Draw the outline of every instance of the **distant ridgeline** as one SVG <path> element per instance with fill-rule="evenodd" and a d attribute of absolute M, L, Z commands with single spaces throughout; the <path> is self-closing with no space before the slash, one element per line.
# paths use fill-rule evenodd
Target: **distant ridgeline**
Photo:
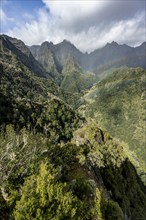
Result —
<path fill-rule="evenodd" d="M 113 138 L 105 130 L 109 131 L 112 135 L 129 144 L 130 148 L 134 150 L 141 159 L 144 141 L 140 142 L 143 137 L 144 121 L 144 112 L 143 105 L 145 100 L 144 85 L 145 71 L 140 68 L 133 69 L 123 68 L 113 73 L 115 66 L 111 69 L 102 73 L 92 72 L 84 72 L 81 63 L 75 61 L 78 55 L 78 61 L 83 54 L 70 43 L 65 41 L 58 45 L 50 43 L 45 43 L 40 46 L 33 46 L 31 50 L 21 41 L 1 34 L 0 39 L 0 156 L 0 213 L 2 220 L 38 220 L 63 220 L 67 219 L 80 220 L 146 220 L 146 189 L 138 175 L 134 166 L 136 162 L 133 158 L 133 154 L 124 143 Z M 120 47 L 114 43 L 104 48 L 112 47 Z M 68 53 L 68 59 L 66 55 L 69 48 L 75 55 L 71 57 L 72 52 Z M 128 135 L 124 134 L 128 126 Z M 104 127 L 103 131 L 98 126 Z M 109 119 L 108 115 L 111 119 L 111 127 Z M 132 133 L 135 138 L 131 139 Z M 140 150 L 135 149 L 137 145 Z"/>
<path fill-rule="evenodd" d="M 80 65 L 83 70 L 86 71 L 91 71 L 97 73 L 110 68 L 117 67 L 125 66 L 132 67 L 139 67 L 146 68 L 145 56 L 146 46 L 146 42 L 137 47 L 131 47 L 125 44 L 121 45 L 117 44 L 116 42 L 108 43 L 102 48 L 94 51 L 88 54 L 89 53 L 83 53 L 76 48 L 73 44 L 68 41 L 64 40 L 64 41 L 60 43 L 55 45 L 51 42 L 50 43 L 46 41 L 46 42 L 42 43 L 42 45 L 36 45 L 29 47 L 34 57 L 42 64 L 45 69 L 50 71 L 51 69 L 60 72 L 62 68 L 70 58 L 74 58 L 75 62 Z"/>

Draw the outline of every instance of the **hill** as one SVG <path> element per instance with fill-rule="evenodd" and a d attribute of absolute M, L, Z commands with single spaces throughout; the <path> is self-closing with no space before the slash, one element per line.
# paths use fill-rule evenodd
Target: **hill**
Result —
<path fill-rule="evenodd" d="M 145 93 L 146 87 L 145 83 L 146 71 L 140 68 L 121 68 L 123 69 L 116 70 L 112 73 L 108 74 L 107 76 L 88 91 L 84 96 L 86 104 L 79 109 L 84 112 L 87 117 L 94 117 L 100 127 L 109 131 L 111 135 L 128 144 L 131 150 L 135 152 L 141 162 L 145 165 L 145 119 L 146 121 L 145 114 Z"/>

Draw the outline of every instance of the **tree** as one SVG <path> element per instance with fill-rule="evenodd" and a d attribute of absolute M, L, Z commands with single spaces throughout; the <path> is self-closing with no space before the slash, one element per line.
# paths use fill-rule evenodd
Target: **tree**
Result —
<path fill-rule="evenodd" d="M 20 134 L 16 134 L 12 125 L 8 125 L 6 128 L 6 133 L 4 134 L 0 133 L 0 144 L 1 142 L 0 149 L 0 186 L 4 191 L 6 185 L 8 181 L 13 181 L 18 183 L 18 178 L 21 179 L 26 175 L 31 165 L 35 166 L 34 162 L 36 161 L 37 155 L 40 155 L 43 150 L 43 148 L 45 145 L 45 141 L 42 141 L 41 135 L 37 134 L 38 135 L 34 135 L 23 129 L 18 133 Z"/>
<path fill-rule="evenodd" d="M 76 219 L 75 216 L 77 208 L 77 205 L 79 202 L 76 196 L 73 195 L 68 186 L 67 183 L 62 183 L 56 180 L 57 176 L 57 172 L 51 167 L 53 166 L 49 164 L 44 163 L 40 166 L 39 175 L 33 175 L 27 178 L 22 187 L 20 191 L 21 196 L 20 201 L 16 201 L 16 206 L 14 210 L 14 216 L 15 220 L 21 220 L 25 219 L 41 220 L 49 219 L 53 220 L 70 219 Z"/>

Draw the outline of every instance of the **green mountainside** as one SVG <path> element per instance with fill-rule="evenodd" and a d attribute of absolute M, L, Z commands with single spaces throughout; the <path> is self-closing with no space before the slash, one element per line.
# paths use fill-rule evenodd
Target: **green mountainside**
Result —
<path fill-rule="evenodd" d="M 51 75 L 54 80 L 59 84 L 61 80 L 61 76 L 60 72 L 61 68 L 55 57 L 53 53 L 49 47 L 48 43 L 46 42 L 44 42 L 41 46 L 39 50 L 39 54 L 37 51 L 37 48 L 35 46 L 33 47 L 34 49 L 33 48 L 34 55 L 37 61 L 43 66 L 46 71 L 47 72 Z"/>
<path fill-rule="evenodd" d="M 71 43 L 67 41 L 64 41 L 56 46 L 52 44 L 54 43 L 45 42 L 40 46 L 34 46 L 30 47 L 30 49 L 35 58 L 52 77 L 57 84 L 64 90 L 68 92 L 75 93 L 81 93 L 81 91 L 88 89 L 92 86 L 94 82 L 98 80 L 98 76 L 95 74 L 91 72 L 84 72 L 78 62 L 79 58 L 80 57 L 82 53 L 75 48 Z"/>
<path fill-rule="evenodd" d="M 35 73 L 37 75 L 41 77 L 45 77 L 49 78 L 50 76 L 45 72 L 43 68 L 34 58 L 30 51 L 24 43 L 20 40 L 13 38 L 10 37 L 5 35 L 0 35 L 0 39 L 1 51 L 2 53 L 5 48 L 6 48 L 10 51 L 10 55 L 11 53 L 15 54 L 20 61 L 22 63 L 31 71 Z"/>
<path fill-rule="evenodd" d="M 7 43 L 5 46 L 5 37 L 3 41 L 3 36 L 0 36 L 1 43 L 0 52 L 1 52 L 0 57 L 0 63 L 1 63 L 0 67 L 1 69 L 0 76 L 1 78 L 3 74 L 3 81 L 7 80 L 7 85 L 5 82 L 4 85 L 7 86 L 12 91 L 14 86 L 18 93 L 21 98 L 25 95 L 29 98 L 39 96 L 42 98 L 45 96 L 45 100 L 47 96 L 56 96 L 56 98 L 60 98 L 70 105 L 73 107 L 71 108 L 77 108 L 82 102 L 82 100 L 80 100 L 80 95 L 78 94 L 73 94 L 69 92 L 63 90 L 54 82 L 53 78 L 48 75 L 49 77 L 46 78 L 46 74 L 45 76 L 40 78 L 35 70 L 32 71 L 32 65 L 30 69 L 28 65 L 28 62 L 31 65 L 32 54 L 27 59 L 27 63 L 26 65 L 23 59 L 23 63 L 19 55 L 25 56 L 24 51 L 21 46 L 22 42 L 18 40 L 17 44 L 17 48 L 19 44 L 19 50 L 13 54 L 13 50 L 7 46 Z M 43 73 L 44 75 L 46 73 L 44 69 L 43 68 Z M 29 49 L 25 46 L 24 46 L 27 51 Z M 39 65 L 37 61 L 33 58 L 38 65 Z M 15 41 L 15 45 L 16 43 L 16 39 L 14 39 Z"/>
<path fill-rule="evenodd" d="M 43 68 L 44 77 L 39 77 L 37 73 L 29 65 L 32 59 L 33 55 L 27 56 L 27 62 L 23 61 L 22 57 L 25 53 L 20 45 L 21 42 L 11 42 L 12 50 L 1 37 L 0 76 L 0 213 L 2 220 L 68 220 L 146 220 L 146 190 L 143 183 L 139 177 L 134 166 L 130 160 L 129 153 L 127 146 L 112 138 L 104 129 L 100 129 L 98 124 L 95 119 L 88 120 L 72 108 L 84 107 L 84 103 L 83 90 L 90 88 L 93 83 L 94 74 L 88 73 L 89 78 L 85 79 L 84 74 L 76 62 L 71 58 L 64 64 L 62 73 L 63 77 L 62 83 L 65 83 L 59 87 Z M 142 82 L 144 71 L 141 69 L 133 69 L 134 74 L 139 76 L 138 81 L 140 86 L 144 86 Z M 90 113 L 88 104 L 84 110 Z M 106 78 L 98 84 L 102 85 L 106 80 Z M 66 87 L 69 82 L 72 83 L 69 87 Z M 17 46 L 17 51 L 12 49 Z M 91 92 L 96 86 L 96 85 L 89 91 Z M 76 80 L 75 76 L 80 77 Z M 111 74 L 111 82 L 113 81 Z"/>
<path fill-rule="evenodd" d="M 80 60 L 82 56 L 83 55 L 81 51 L 80 51 L 70 42 L 66 40 L 64 40 L 64 41 L 60 43 L 55 45 L 51 42 L 44 42 L 42 45 L 41 46 L 35 45 L 31 46 L 30 49 L 30 50 L 36 59 L 39 60 L 39 58 L 41 55 L 41 51 L 44 46 L 44 43 L 45 43 L 45 45 L 53 54 L 57 62 L 57 65 L 60 65 L 62 68 L 65 63 L 66 65 L 66 61 L 69 59 L 74 58 L 76 63 L 77 62 L 80 66 L 81 64 Z"/>
<path fill-rule="evenodd" d="M 75 114 L 70 106 L 64 103 L 63 99 L 64 101 L 67 97 L 70 101 L 70 95 L 63 92 L 51 79 L 46 79 L 37 77 L 34 73 L 30 72 L 27 67 L 22 64 L 12 52 L 6 48 L 3 48 L 3 52 L 0 58 L 1 80 L 0 94 L 1 92 L 0 107 L 1 105 L 0 112 L 1 117 L 0 120 L 0 125 L 5 126 L 10 123 L 14 125 L 18 130 L 23 127 L 25 127 L 30 131 L 34 129 L 38 132 L 44 132 L 48 135 L 52 136 L 53 135 L 60 139 L 60 134 L 62 139 L 66 138 L 64 133 L 66 128 L 70 130 L 70 135 L 72 130 L 74 126 L 74 118 L 78 120 Z M 67 127 L 67 121 L 70 121 Z M 59 120 L 62 122 L 59 124 Z M 52 132 L 50 133 L 51 129 L 52 127 Z"/>
<path fill-rule="evenodd" d="M 98 79 L 97 78 L 95 74 L 91 73 L 84 73 L 80 66 L 77 64 L 73 58 L 70 58 L 63 67 L 62 74 L 63 79 L 62 79 L 60 87 L 66 91 L 73 93 L 80 93 L 85 90 L 90 88 L 93 84 L 94 81 Z"/>
<path fill-rule="evenodd" d="M 146 93 L 145 95 L 146 87 L 146 71 L 140 68 L 134 68 L 136 69 L 128 68 L 121 68 L 123 69 L 116 70 L 112 73 L 108 75 L 102 80 L 89 90 L 84 96 L 86 103 L 83 107 L 82 105 L 80 109 L 87 117 L 94 117 L 100 127 L 109 131 L 112 136 L 117 138 L 122 141 L 123 141 L 129 145 L 130 149 L 134 151 L 141 162 L 145 167 L 145 156 L 146 158 L 145 149 L 146 140 L 145 137 L 145 123 L 146 119 L 145 115 L 146 103 Z"/>

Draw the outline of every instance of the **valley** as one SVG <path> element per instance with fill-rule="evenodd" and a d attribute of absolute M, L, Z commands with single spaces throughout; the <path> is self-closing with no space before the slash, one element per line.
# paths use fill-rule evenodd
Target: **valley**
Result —
<path fill-rule="evenodd" d="M 146 42 L 135 48 L 127 45 L 120 45 L 115 42 L 108 43 L 102 48 L 87 54 L 80 51 L 70 42 L 65 40 L 58 44 L 47 42 L 29 47 L 20 40 L 1 34 L 0 39 L 0 157 L 0 211 L 2 220 L 42 219 L 61 220 L 69 219 L 80 220 L 142 220 L 146 219 L 146 199 L 145 176 L 146 172 L 145 155 L 146 138 L 145 136 L 146 82 L 145 50 Z"/>

